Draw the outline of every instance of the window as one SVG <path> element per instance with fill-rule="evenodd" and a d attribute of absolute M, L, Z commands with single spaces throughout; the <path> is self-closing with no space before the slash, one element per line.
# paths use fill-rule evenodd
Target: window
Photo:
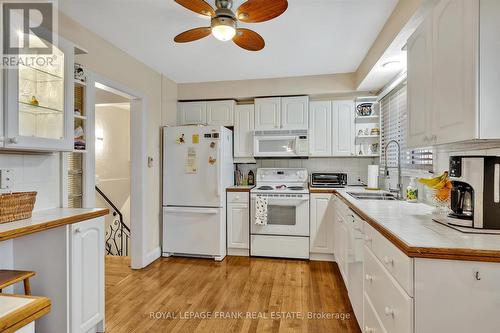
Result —
<path fill-rule="evenodd" d="M 431 149 L 409 149 L 406 142 L 407 134 L 407 86 L 405 80 L 388 94 L 380 100 L 381 120 L 381 162 L 382 170 L 385 166 L 385 148 L 387 144 L 393 140 L 397 141 L 400 145 L 401 149 L 401 165 L 404 170 L 418 170 L 431 171 L 433 167 L 433 153 Z M 396 144 L 391 144 L 387 150 L 387 159 L 389 168 L 397 166 L 397 156 L 398 153 Z"/>

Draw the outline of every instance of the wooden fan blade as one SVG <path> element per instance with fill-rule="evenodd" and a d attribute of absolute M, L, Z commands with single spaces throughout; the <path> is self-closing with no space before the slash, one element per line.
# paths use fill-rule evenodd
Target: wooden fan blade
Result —
<path fill-rule="evenodd" d="M 257 33 L 251 30 L 244 28 L 238 28 L 235 37 L 233 38 L 233 42 L 242 48 L 251 51 L 257 51 L 262 50 L 265 46 L 265 42 L 263 38 Z"/>
<path fill-rule="evenodd" d="M 277 17 L 284 13 L 288 9 L 288 4 L 287 0 L 248 0 L 239 7 L 236 13 L 237 18 L 241 21 L 247 23 L 257 23 L 267 21 Z"/>
<path fill-rule="evenodd" d="M 206 2 L 203 0 L 173 0 L 176 2 L 186 8 L 196 13 L 203 15 L 212 17 L 215 16 L 215 12 L 211 5 Z"/>
<path fill-rule="evenodd" d="M 211 34 L 211 28 L 209 27 L 201 27 L 199 28 L 195 28 L 184 32 L 178 35 L 174 38 L 174 41 L 178 43 L 183 43 L 190 42 L 204 38 Z"/>

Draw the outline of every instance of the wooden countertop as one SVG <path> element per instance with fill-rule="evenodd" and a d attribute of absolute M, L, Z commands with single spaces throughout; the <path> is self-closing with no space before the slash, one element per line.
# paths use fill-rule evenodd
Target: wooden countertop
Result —
<path fill-rule="evenodd" d="M 360 187 L 352 187 L 348 188 L 323 190 L 310 188 L 310 193 L 330 193 L 337 194 L 341 200 L 347 204 L 354 212 L 378 231 L 409 257 L 439 259 L 476 261 L 489 262 L 500 262 L 500 235 L 474 234 L 464 233 L 438 223 L 432 220 L 432 213 L 433 207 L 420 203 L 410 203 L 402 201 L 390 201 L 358 200 L 346 193 L 350 191 L 357 192 L 366 191 Z"/>
<path fill-rule="evenodd" d="M 97 208 L 92 209 L 78 208 L 57 208 L 33 212 L 32 218 L 6 223 L 0 224 L 0 241 L 11 239 L 38 232 L 54 228 L 87 220 L 103 216 L 109 213 L 109 209 Z"/>
<path fill-rule="evenodd" d="M 233 186 L 226 188 L 226 191 L 229 192 L 250 192 L 255 186 L 251 185 L 253 186 Z"/>
<path fill-rule="evenodd" d="M 0 294 L 0 332 L 7 333 L 15 332 L 16 331 L 32 322 L 50 312 L 51 306 L 51 302 L 49 298 L 43 297 L 18 295 Z"/>

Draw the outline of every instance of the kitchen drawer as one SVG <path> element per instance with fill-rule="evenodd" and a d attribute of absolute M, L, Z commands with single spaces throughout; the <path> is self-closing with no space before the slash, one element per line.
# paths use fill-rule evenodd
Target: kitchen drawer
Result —
<path fill-rule="evenodd" d="M 364 324 L 363 333 L 386 333 L 385 329 L 384 329 L 380 319 L 376 313 L 372 303 L 369 298 L 365 293 L 364 296 Z"/>
<path fill-rule="evenodd" d="M 249 202 L 249 193 L 247 192 L 228 192 L 227 195 L 227 202 L 230 203 L 241 203 L 248 204 Z"/>
<path fill-rule="evenodd" d="M 387 333 L 408 333 L 413 332 L 413 300 L 401 287 L 379 261 L 375 256 L 372 251 L 365 246 L 364 249 L 364 267 L 365 279 L 364 286 L 365 292 L 369 299 L 372 303 L 376 313 L 379 317 Z"/>
<path fill-rule="evenodd" d="M 413 296 L 413 259 L 407 256 L 380 233 L 367 223 L 364 224 L 365 240 L 365 245 L 370 248 L 383 265 L 399 283 L 408 294 L 408 295 Z"/>

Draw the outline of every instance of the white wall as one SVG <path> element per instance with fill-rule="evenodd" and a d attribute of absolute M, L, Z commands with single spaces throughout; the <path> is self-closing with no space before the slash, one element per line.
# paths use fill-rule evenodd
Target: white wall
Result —
<path fill-rule="evenodd" d="M 34 210 L 40 210 L 60 207 L 60 153 L 48 154 L 8 154 L 0 153 L 0 169 L 13 169 L 13 186 L 12 191 L 38 191 Z"/>
<path fill-rule="evenodd" d="M 108 105 L 106 106 L 97 106 L 95 110 L 95 117 L 96 137 L 102 135 L 102 140 L 96 140 L 96 151 L 95 155 L 96 167 L 96 184 L 104 192 L 123 214 L 125 224 L 130 226 L 130 106 L 119 106 Z M 101 207 L 107 207 L 107 205 L 100 195 L 96 194 L 96 204 Z M 106 215 L 106 229 L 114 220 L 112 214 Z"/>

